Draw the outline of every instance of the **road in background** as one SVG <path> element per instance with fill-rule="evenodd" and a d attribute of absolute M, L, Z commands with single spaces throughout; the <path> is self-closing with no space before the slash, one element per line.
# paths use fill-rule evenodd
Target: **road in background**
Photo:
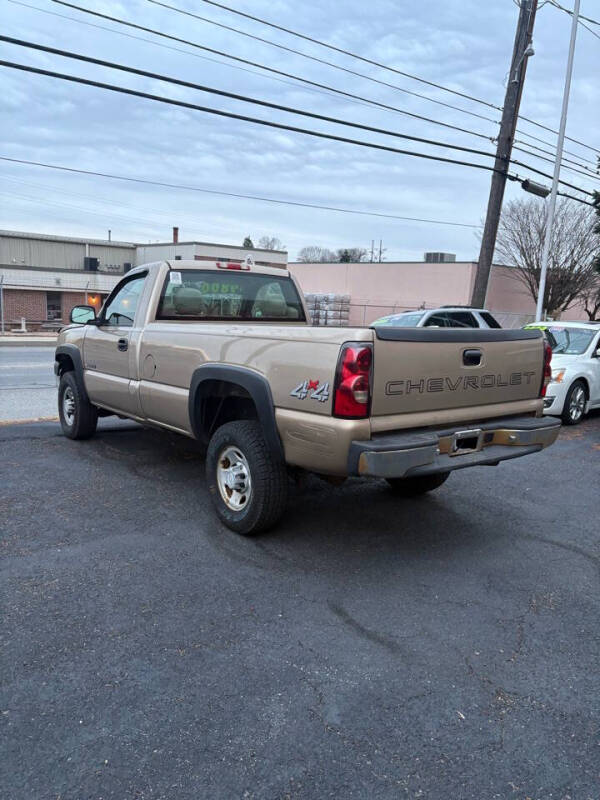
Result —
<path fill-rule="evenodd" d="M 0 421 L 57 417 L 57 385 L 53 370 L 54 360 L 54 346 L 27 347 L 0 346 Z"/>
<path fill-rule="evenodd" d="M 600 698 L 599 492 L 600 413 L 575 428 L 564 429 L 557 444 L 541 453 L 501 464 L 458 471 L 432 495 L 407 501 L 393 496 L 383 481 L 350 480 L 338 489 L 313 478 L 292 493 L 289 509 L 278 528 L 260 537 L 240 537 L 215 521 L 205 483 L 203 455 L 192 440 L 106 418 L 92 440 L 74 443 L 62 436 L 58 423 L 0 426 L 3 478 L 0 484 L 0 606 L 0 718 L 4 731 L 2 796 L 15 800 L 46 798 L 232 799 L 403 798 L 480 800 L 598 798 Z"/>

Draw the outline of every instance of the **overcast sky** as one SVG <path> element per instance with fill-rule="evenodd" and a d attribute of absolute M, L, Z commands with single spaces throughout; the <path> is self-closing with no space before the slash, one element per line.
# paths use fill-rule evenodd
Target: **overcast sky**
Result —
<path fill-rule="evenodd" d="M 283 131 L 0 67 L 2 126 L 0 155 L 202 188 L 397 215 L 479 225 L 485 215 L 490 173 Z M 371 240 L 383 239 L 386 260 L 420 260 L 425 250 L 449 251 L 470 260 L 478 253 L 478 229 L 359 216 L 117 181 L 0 162 L 2 229 L 105 238 L 110 227 L 114 240 L 169 241 L 172 224 L 180 226 L 180 239 L 242 244 L 243 237 L 278 236 L 288 248 L 291 261 L 303 245 L 370 247 Z M 501 106 L 518 13 L 513 0 L 331 1 L 229 0 L 233 7 Z M 491 142 L 296 83 L 279 81 L 254 68 L 249 73 L 233 62 L 75 11 L 46 0 L 0 1 L 4 34 L 294 107 L 404 133 L 491 151 Z M 262 43 L 141 0 L 80 0 L 79 4 L 358 95 L 494 137 L 497 125 Z M 392 146 L 492 164 L 491 160 L 291 115 L 3 43 L 1 58 L 247 115 Z M 552 128 L 558 128 L 571 17 L 546 3 L 538 12 L 521 113 Z M 290 36 L 196 0 L 169 0 L 174 5 L 375 78 L 496 120 L 499 112 Z M 600 148 L 600 39 L 579 27 L 567 134 Z M 523 121 L 522 131 L 555 143 L 555 136 Z M 563 178 L 594 189 L 594 178 L 564 171 Z M 582 0 L 582 13 L 600 19 L 600 2 Z M 595 159 L 591 151 L 569 141 L 566 147 L 580 159 Z M 518 157 L 549 173 L 553 166 L 521 153 Z M 507 198 L 523 196 L 519 185 L 509 184 Z"/>

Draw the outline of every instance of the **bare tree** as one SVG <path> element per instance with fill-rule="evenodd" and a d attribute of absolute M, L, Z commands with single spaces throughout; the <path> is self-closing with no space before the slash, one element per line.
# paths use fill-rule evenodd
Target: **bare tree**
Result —
<path fill-rule="evenodd" d="M 328 262 L 333 263 L 337 262 L 348 263 L 363 262 L 367 261 L 367 250 L 363 248 L 341 248 L 334 252 L 326 248 L 322 248 L 318 246 L 308 246 L 301 249 L 298 253 L 297 259 L 299 262 L 312 263 L 323 263 Z"/>
<path fill-rule="evenodd" d="M 342 248 L 337 250 L 336 259 L 334 260 L 344 263 L 350 263 L 363 262 L 367 261 L 367 250 L 363 248 Z"/>
<path fill-rule="evenodd" d="M 317 263 L 334 262 L 338 260 L 334 252 L 328 249 L 317 246 L 307 246 L 298 251 L 297 260 L 304 263 Z"/>
<path fill-rule="evenodd" d="M 588 206 L 565 199 L 557 204 L 552 233 L 544 300 L 544 307 L 550 317 L 565 310 L 576 300 L 589 291 L 595 280 L 594 257 L 598 250 L 598 238 L 594 231 L 594 213 Z M 533 299 L 537 300 L 540 278 L 542 253 L 547 219 L 547 208 L 543 201 L 531 200 L 517 200 L 507 203 L 503 210 L 497 240 L 496 255 L 507 264 L 515 267 L 514 274 L 527 288 Z"/>
<path fill-rule="evenodd" d="M 596 275 L 594 282 L 586 292 L 584 292 L 582 298 L 585 311 L 588 317 L 589 321 L 596 321 L 600 319 L 600 264 L 595 267 Z"/>
<path fill-rule="evenodd" d="M 286 250 L 285 246 L 280 239 L 276 237 L 262 236 L 258 241 L 257 248 L 268 250 Z"/>

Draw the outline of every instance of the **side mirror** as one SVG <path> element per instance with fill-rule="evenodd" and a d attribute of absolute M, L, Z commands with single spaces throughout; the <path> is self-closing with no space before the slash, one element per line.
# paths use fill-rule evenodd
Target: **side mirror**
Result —
<path fill-rule="evenodd" d="M 598 358 L 600 358 L 600 345 L 595 351 L 593 354 L 593 357 Z"/>
<path fill-rule="evenodd" d="M 92 320 L 96 320 L 96 312 L 94 306 L 84 305 L 73 307 L 70 313 L 70 322 L 77 324 L 85 324 Z"/>

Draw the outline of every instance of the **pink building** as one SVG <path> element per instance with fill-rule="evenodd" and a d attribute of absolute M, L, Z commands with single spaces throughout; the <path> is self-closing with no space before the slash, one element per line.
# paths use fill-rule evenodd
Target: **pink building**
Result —
<path fill-rule="evenodd" d="M 467 262 L 433 263 L 421 262 L 345 263 L 290 263 L 288 267 L 298 280 L 305 293 L 325 293 L 346 294 L 351 296 L 350 325 L 369 324 L 380 316 L 409 309 L 428 308 L 452 304 L 468 306 L 475 277 L 477 263 Z M 513 268 L 495 264 L 491 274 L 486 305 L 504 327 L 519 327 L 534 319 L 535 303 Z M 562 315 L 563 320 L 587 320 L 582 307 L 574 307 Z"/>

